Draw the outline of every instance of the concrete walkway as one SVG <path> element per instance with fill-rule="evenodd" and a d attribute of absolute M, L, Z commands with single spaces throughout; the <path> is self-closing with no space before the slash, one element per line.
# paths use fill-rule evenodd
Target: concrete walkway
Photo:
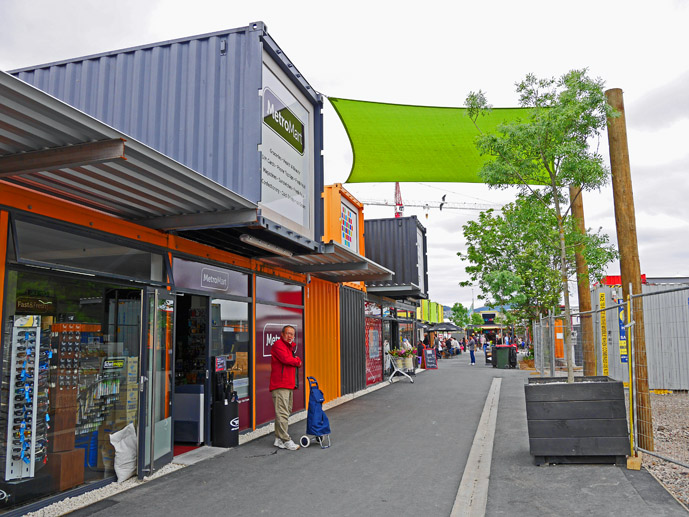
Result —
<path fill-rule="evenodd" d="M 412 385 L 406 379 L 329 410 L 333 446 L 323 451 L 315 445 L 295 452 L 272 448 L 272 435 L 258 439 L 95 504 L 70 515 L 122 516 L 127 515 L 175 516 L 180 515 L 225 515 L 336 516 L 401 515 L 446 516 L 451 514 L 482 415 L 494 377 L 500 377 L 498 403 L 485 515 L 567 515 L 686 516 L 687 512 L 646 471 L 634 472 L 613 466 L 534 466 L 528 451 L 523 385 L 529 373 L 516 370 L 497 370 L 483 365 L 483 355 L 477 352 L 477 366 L 469 366 L 467 354 L 455 359 L 440 361 L 439 369 L 420 373 Z M 295 442 L 305 431 L 305 421 L 292 425 L 290 431 Z M 476 467 L 470 464 L 467 473 Z"/>

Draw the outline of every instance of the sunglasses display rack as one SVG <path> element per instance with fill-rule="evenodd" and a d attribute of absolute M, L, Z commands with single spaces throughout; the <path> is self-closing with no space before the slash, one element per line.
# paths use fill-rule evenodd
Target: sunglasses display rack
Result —
<path fill-rule="evenodd" d="M 9 379 L 9 398 L 7 419 L 8 425 L 5 458 L 5 481 L 32 478 L 36 472 L 47 460 L 47 434 L 50 427 L 48 388 L 48 379 L 49 361 L 52 354 L 49 341 L 42 345 L 41 334 L 41 316 L 32 315 L 28 316 L 17 316 L 13 319 Z"/>

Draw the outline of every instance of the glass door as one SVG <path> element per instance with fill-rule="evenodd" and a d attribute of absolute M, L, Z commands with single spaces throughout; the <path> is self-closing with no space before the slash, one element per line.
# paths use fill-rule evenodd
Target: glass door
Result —
<path fill-rule="evenodd" d="M 142 399 L 139 432 L 139 451 L 138 474 L 139 478 L 150 475 L 157 469 L 171 461 L 173 457 L 172 414 L 173 364 L 174 320 L 174 294 L 164 289 L 148 288 L 147 293 L 147 323 L 144 327 L 145 336 L 142 342 L 144 348 L 141 353 L 142 364 L 141 369 L 140 390 Z"/>

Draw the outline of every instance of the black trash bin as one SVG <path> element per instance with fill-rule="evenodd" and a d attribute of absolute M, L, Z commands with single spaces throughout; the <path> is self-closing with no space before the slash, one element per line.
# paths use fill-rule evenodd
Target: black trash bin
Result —
<path fill-rule="evenodd" d="M 238 403 L 235 391 L 230 400 L 213 402 L 212 425 L 212 446 L 229 448 L 238 446 L 239 432 Z"/>
<path fill-rule="evenodd" d="M 510 346 L 509 363 L 509 367 L 512 368 L 516 368 L 517 366 L 517 347 L 515 346 Z"/>

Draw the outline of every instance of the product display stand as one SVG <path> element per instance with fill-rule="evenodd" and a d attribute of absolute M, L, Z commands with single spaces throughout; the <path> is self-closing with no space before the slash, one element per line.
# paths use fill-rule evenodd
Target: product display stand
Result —
<path fill-rule="evenodd" d="M 52 354 L 48 343 L 41 347 L 41 317 L 36 315 L 14 317 L 13 321 L 9 381 L 10 391 L 7 418 L 8 425 L 6 449 L 5 477 L 7 481 L 34 477 L 36 472 L 47 460 L 47 432 L 50 426 L 50 418 L 48 414 L 49 401 L 47 392 L 49 361 Z"/>
<path fill-rule="evenodd" d="M 49 470 L 56 486 L 60 491 L 84 483 L 84 449 L 74 447 L 77 431 L 78 397 L 80 382 L 82 351 L 82 343 L 91 332 L 91 324 L 71 323 L 55 323 L 51 328 L 52 363 L 54 367 L 51 385 L 51 397 L 53 401 L 54 424 L 49 444 L 50 456 Z"/>

